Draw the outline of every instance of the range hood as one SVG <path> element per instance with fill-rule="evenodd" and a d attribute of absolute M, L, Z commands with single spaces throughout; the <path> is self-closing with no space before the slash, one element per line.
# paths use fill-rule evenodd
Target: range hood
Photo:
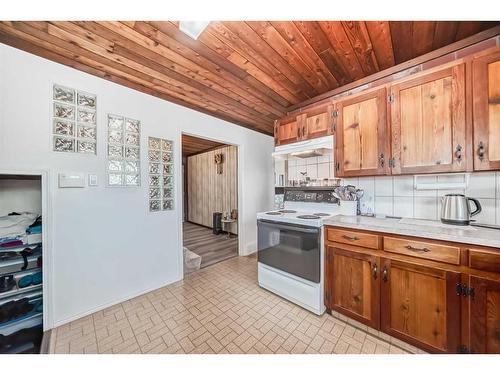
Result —
<path fill-rule="evenodd" d="M 310 140 L 308 140 L 287 145 L 279 146 L 275 147 L 275 152 L 271 155 L 277 159 L 300 158 L 307 158 L 317 156 L 321 156 L 331 154 L 333 150 L 333 135 L 327 136 Z"/>

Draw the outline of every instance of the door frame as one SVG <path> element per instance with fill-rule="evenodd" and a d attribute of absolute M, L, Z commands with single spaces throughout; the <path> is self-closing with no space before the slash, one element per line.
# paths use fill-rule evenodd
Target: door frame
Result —
<path fill-rule="evenodd" d="M 241 239 L 242 231 L 242 223 L 241 223 L 243 203 L 242 199 L 244 187 L 243 181 L 244 177 L 242 172 L 243 170 L 243 152 L 244 146 L 241 144 L 225 140 L 226 139 L 208 136 L 193 132 L 180 130 L 178 139 L 180 148 L 178 150 L 179 160 L 181 160 L 181 170 L 177 175 L 177 180 L 182 182 L 177 185 L 177 192 L 178 196 L 177 201 L 182 209 L 178 210 L 178 222 L 180 226 L 179 235 L 179 240 L 180 246 L 179 253 L 180 255 L 179 260 L 180 272 L 182 272 L 181 279 L 184 277 L 183 268 L 183 229 L 184 195 L 182 173 L 182 136 L 183 134 L 203 139 L 217 142 L 236 147 L 237 155 L 237 202 L 238 218 L 237 222 L 238 240 L 238 256 L 244 255 L 243 242 Z"/>

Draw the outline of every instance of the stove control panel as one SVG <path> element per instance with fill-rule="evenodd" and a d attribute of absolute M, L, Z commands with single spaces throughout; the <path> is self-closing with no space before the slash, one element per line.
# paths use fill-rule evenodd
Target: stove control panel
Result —
<path fill-rule="evenodd" d="M 284 201 L 302 202 L 315 203 L 333 203 L 338 204 L 339 200 L 334 197 L 331 190 L 317 190 L 313 191 L 301 190 L 289 190 L 285 189 Z"/>

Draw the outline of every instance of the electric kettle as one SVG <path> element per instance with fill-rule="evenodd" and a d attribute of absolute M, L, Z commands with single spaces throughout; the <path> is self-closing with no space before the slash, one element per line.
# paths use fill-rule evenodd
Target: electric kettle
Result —
<path fill-rule="evenodd" d="M 442 222 L 447 224 L 462 225 L 470 225 L 471 217 L 481 213 L 481 205 L 477 199 L 467 197 L 461 194 L 447 194 L 442 197 L 441 218 Z M 475 206 L 475 210 L 471 212 L 470 201 L 472 201 Z"/>

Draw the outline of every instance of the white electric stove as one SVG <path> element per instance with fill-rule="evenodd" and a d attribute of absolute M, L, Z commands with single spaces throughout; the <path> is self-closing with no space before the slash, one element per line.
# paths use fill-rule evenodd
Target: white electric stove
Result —
<path fill-rule="evenodd" d="M 332 195 L 332 189 L 325 188 L 303 189 L 292 188 L 285 190 L 284 210 L 268 211 L 257 214 L 258 234 L 258 279 L 259 285 L 319 315 L 325 311 L 323 299 L 323 261 L 324 255 L 323 232 L 323 222 L 327 218 L 340 213 L 339 200 Z"/>

